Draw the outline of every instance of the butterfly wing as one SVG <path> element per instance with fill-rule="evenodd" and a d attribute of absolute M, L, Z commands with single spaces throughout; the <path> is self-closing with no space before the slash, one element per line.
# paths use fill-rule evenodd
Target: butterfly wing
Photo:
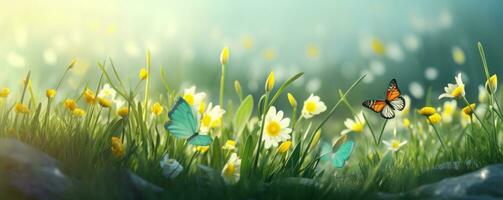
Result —
<path fill-rule="evenodd" d="M 196 134 L 197 126 L 197 120 L 193 112 L 192 108 L 183 98 L 179 98 L 173 107 L 168 114 L 170 120 L 164 125 L 165 129 L 178 138 L 184 138 L 182 139 L 188 138 Z"/>
<path fill-rule="evenodd" d="M 390 101 L 390 105 L 396 110 L 402 111 L 405 107 L 405 103 L 406 103 L 404 98 L 400 96 L 399 97 L 392 101 Z"/>
<path fill-rule="evenodd" d="M 323 161 L 327 161 L 330 160 L 330 159 L 333 154 L 331 145 L 328 142 L 324 141 L 323 141 L 321 145 L 320 155 L 320 159 Z"/>
<path fill-rule="evenodd" d="M 374 112 L 379 113 L 387 106 L 385 101 L 381 100 L 367 100 L 362 103 L 363 106 L 368 108 L 374 111 Z"/>
<path fill-rule="evenodd" d="M 207 146 L 211 144 L 212 142 L 212 138 L 210 136 L 206 135 L 192 135 L 188 140 L 189 144 L 191 144 L 197 146 Z"/>
<path fill-rule="evenodd" d="M 348 140 L 348 141 L 342 144 L 339 149 L 335 152 L 334 157 L 332 161 L 332 163 L 335 167 L 340 168 L 344 167 L 344 166 L 346 162 L 349 158 L 352 153 L 354 145 L 354 143 L 352 140 Z"/>
<path fill-rule="evenodd" d="M 395 100 L 401 96 L 401 94 L 396 81 L 395 79 L 392 79 L 389 84 L 388 88 L 386 92 L 386 99 L 390 102 L 394 101 Z"/>
<path fill-rule="evenodd" d="M 394 111 L 392 107 L 388 105 L 385 105 L 383 109 L 380 113 L 382 117 L 387 119 L 391 119 L 395 117 L 395 115 Z"/>

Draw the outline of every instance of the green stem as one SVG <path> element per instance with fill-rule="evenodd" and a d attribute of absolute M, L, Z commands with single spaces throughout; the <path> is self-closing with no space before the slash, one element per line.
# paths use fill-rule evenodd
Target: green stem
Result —
<path fill-rule="evenodd" d="M 259 139 L 257 142 L 258 144 L 256 152 L 252 170 L 253 171 L 255 170 L 258 164 L 259 156 L 261 148 L 262 140 L 264 131 L 265 121 L 265 117 L 270 107 L 268 105 L 269 93 L 267 90 L 266 93 L 263 106 L 264 106 L 262 116 L 262 120 L 260 130 L 260 134 Z"/>
<path fill-rule="evenodd" d="M 377 146 L 379 146 L 381 142 L 383 133 L 389 119 L 386 119 L 381 129 L 380 134 L 378 140 Z"/>
<path fill-rule="evenodd" d="M 224 104 L 223 106 L 224 100 L 224 93 L 225 77 L 225 66 L 223 63 L 221 66 L 221 71 L 220 88 L 219 101 L 219 105 L 223 108 L 224 108 Z"/>
<path fill-rule="evenodd" d="M 434 125 L 433 125 L 432 121 L 428 118 L 427 119 L 428 121 L 433 128 L 435 133 L 436 133 L 436 135 L 440 142 L 445 152 L 447 150 L 443 141 L 439 133 L 438 132 L 438 131 Z"/>

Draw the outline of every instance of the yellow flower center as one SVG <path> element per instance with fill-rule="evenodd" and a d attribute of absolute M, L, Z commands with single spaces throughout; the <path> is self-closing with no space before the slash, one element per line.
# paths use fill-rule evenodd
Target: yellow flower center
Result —
<path fill-rule="evenodd" d="M 224 171 L 225 176 L 232 176 L 234 173 L 236 169 L 235 168 L 234 164 L 232 163 L 228 163 L 227 166 Z"/>
<path fill-rule="evenodd" d="M 359 122 L 355 122 L 357 123 L 353 123 L 355 124 L 351 127 L 352 131 L 356 132 L 360 132 L 362 131 L 364 126 L 363 123 Z"/>
<path fill-rule="evenodd" d="M 463 93 L 464 89 L 464 85 L 460 85 L 456 87 L 451 93 L 452 96 L 455 97 L 460 97 Z"/>
<path fill-rule="evenodd" d="M 310 113 L 311 113 L 315 112 L 316 108 L 317 107 L 315 102 L 311 101 L 308 101 L 306 104 L 306 110 Z"/>
<path fill-rule="evenodd" d="M 212 119 L 210 118 L 212 117 L 207 114 L 204 114 L 201 120 L 201 123 L 203 127 L 210 127 Z"/>
<path fill-rule="evenodd" d="M 280 124 L 279 123 L 275 121 L 272 121 L 268 123 L 267 128 L 267 132 L 269 136 L 274 137 L 278 136 L 280 134 L 281 128 Z"/>
<path fill-rule="evenodd" d="M 391 143 L 391 148 L 394 149 L 398 149 L 400 146 L 400 141 L 396 140 L 392 140 Z"/>
<path fill-rule="evenodd" d="M 185 94 L 183 97 L 185 101 L 188 101 L 186 102 L 190 105 L 193 105 L 194 103 L 194 95 L 192 94 Z"/>

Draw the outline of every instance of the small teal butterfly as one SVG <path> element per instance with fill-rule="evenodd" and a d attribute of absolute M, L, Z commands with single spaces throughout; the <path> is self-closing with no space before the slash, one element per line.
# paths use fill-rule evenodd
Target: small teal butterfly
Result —
<path fill-rule="evenodd" d="M 344 167 L 346 162 L 349 158 L 352 153 L 354 145 L 355 145 L 354 141 L 350 140 L 346 141 L 340 145 L 336 152 L 334 154 L 332 146 L 327 142 L 323 142 L 321 145 L 321 153 L 320 151 L 322 161 L 332 161 L 332 165 L 338 168 L 342 168 Z"/>
<path fill-rule="evenodd" d="M 170 120 L 165 123 L 164 128 L 171 134 L 178 138 L 187 139 L 188 143 L 197 146 L 207 146 L 211 144 L 212 140 L 211 136 L 205 135 L 200 135 L 197 131 L 199 126 L 199 122 L 192 108 L 183 98 L 179 98 L 173 107 L 168 114 Z"/>

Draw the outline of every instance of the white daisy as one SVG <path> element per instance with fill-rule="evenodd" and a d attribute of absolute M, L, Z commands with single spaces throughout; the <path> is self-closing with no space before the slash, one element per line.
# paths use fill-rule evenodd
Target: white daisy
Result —
<path fill-rule="evenodd" d="M 218 126 L 225 111 L 218 105 L 214 106 L 210 103 L 205 111 L 202 116 L 201 121 L 200 129 L 200 133 L 208 133 L 210 129 Z"/>
<path fill-rule="evenodd" d="M 344 125 L 347 127 L 341 133 L 341 135 L 345 135 L 350 132 L 354 132 L 358 133 L 362 132 L 365 126 L 365 122 L 362 111 L 354 117 L 354 120 L 350 118 L 346 119 L 344 123 Z"/>
<path fill-rule="evenodd" d="M 196 88 L 197 87 L 193 86 L 189 88 L 184 90 L 184 94 L 183 97 L 185 101 L 187 101 L 188 104 L 196 108 L 202 103 L 206 96 L 207 95 L 203 92 L 196 93 Z"/>
<path fill-rule="evenodd" d="M 311 94 L 308 99 L 304 101 L 304 103 L 302 111 L 302 116 L 307 119 L 308 119 L 325 111 L 326 109 L 325 103 L 321 101 L 319 96 L 315 96 L 312 94 Z"/>
<path fill-rule="evenodd" d="M 241 160 L 237 155 L 236 153 L 232 153 L 231 156 L 227 162 L 222 170 L 221 174 L 225 183 L 228 184 L 234 184 L 238 182 L 240 178 L 240 170 Z"/>
<path fill-rule="evenodd" d="M 290 118 L 283 118 L 284 113 L 281 111 L 276 112 L 276 107 L 272 106 L 267 113 L 265 117 L 264 128 L 264 132 L 263 139 L 265 142 L 265 148 L 269 148 L 273 146 L 277 147 L 279 142 L 286 141 L 292 137 L 288 134 L 292 132 L 292 129 L 288 127 L 290 123 Z"/>
<path fill-rule="evenodd" d="M 448 87 L 444 87 L 445 93 L 441 94 L 439 97 L 439 99 L 446 98 L 455 98 L 463 96 L 465 96 L 465 93 L 464 84 L 462 80 L 461 73 L 459 73 L 455 78 L 456 83 L 454 84 L 448 84 Z"/>
<path fill-rule="evenodd" d="M 108 83 L 106 84 L 105 84 L 98 94 L 98 97 L 110 100 L 114 100 L 116 96 L 116 92 Z"/>
<path fill-rule="evenodd" d="M 388 148 L 388 150 L 390 150 L 394 152 L 398 151 L 401 147 L 407 143 L 407 141 L 406 140 L 402 142 L 398 140 L 394 139 L 390 140 L 392 141 L 383 141 L 383 142 Z"/>

